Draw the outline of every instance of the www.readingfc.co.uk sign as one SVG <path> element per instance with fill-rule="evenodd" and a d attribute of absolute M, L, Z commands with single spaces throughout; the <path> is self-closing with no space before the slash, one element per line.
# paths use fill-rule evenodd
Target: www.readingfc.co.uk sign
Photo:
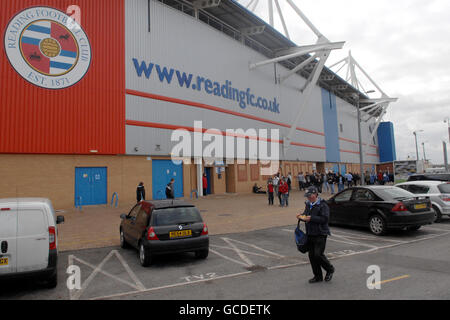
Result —
<path fill-rule="evenodd" d="M 7 27 L 4 36 L 4 45 L 7 56 L 12 66 L 25 80 L 39 87 L 50 89 L 61 89 L 69 87 L 80 81 L 88 71 L 91 61 L 91 48 L 89 40 L 86 34 L 79 24 L 66 14 L 56 9 L 48 7 L 33 7 L 24 10 L 13 17 Z"/>

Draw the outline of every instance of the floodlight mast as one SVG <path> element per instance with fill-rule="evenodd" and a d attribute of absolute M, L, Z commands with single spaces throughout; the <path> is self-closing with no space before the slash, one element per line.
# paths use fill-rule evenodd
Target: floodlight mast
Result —
<path fill-rule="evenodd" d="M 291 52 L 285 55 L 272 59 L 250 64 L 249 67 L 250 70 L 272 63 L 276 63 L 307 54 L 314 53 L 313 55 L 288 72 L 284 75 L 280 76 L 280 84 L 294 74 L 316 61 L 314 68 L 309 77 L 305 85 L 298 90 L 302 93 L 302 101 L 294 121 L 291 126 L 287 135 L 283 139 L 283 155 L 285 156 L 288 149 L 291 145 L 292 138 L 296 132 L 298 124 L 312 96 L 313 90 L 318 81 L 326 62 L 330 55 L 332 50 L 342 49 L 346 42 L 330 42 L 314 25 L 298 7 L 294 3 L 292 0 L 287 0 L 288 4 L 297 14 L 300 18 L 312 31 L 317 36 L 317 40 L 314 45 L 297 47 Z M 283 26 L 286 37 L 290 39 L 283 14 L 280 7 L 279 0 L 269 0 L 269 21 L 271 26 L 274 27 L 274 22 L 273 1 L 274 1 L 279 16 Z M 254 11 L 259 1 L 260 0 L 251 0 L 246 7 L 250 8 L 253 3 L 252 11 Z M 317 63 L 316 59 L 320 60 Z"/>

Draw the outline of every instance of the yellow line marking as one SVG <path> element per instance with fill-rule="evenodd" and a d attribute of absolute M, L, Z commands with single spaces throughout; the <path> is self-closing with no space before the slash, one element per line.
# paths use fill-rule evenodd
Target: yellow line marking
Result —
<path fill-rule="evenodd" d="M 410 278 L 410 275 L 404 275 L 399 277 L 398 277 L 382 281 L 372 284 L 371 286 L 374 286 L 372 287 L 379 285 L 395 281 L 404 279 L 409 278 Z"/>

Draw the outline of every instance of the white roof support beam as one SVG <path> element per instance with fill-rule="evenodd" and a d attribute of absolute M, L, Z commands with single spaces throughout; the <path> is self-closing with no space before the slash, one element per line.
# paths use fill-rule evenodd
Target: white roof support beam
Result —
<path fill-rule="evenodd" d="M 274 21 L 273 6 L 273 2 L 270 0 L 269 1 L 269 20 L 270 24 L 274 29 Z"/>
<path fill-rule="evenodd" d="M 290 40 L 291 40 L 283 15 L 280 7 L 279 2 L 278 0 L 275 0 L 275 2 L 279 16 L 281 20 L 286 37 Z"/>
<path fill-rule="evenodd" d="M 342 49 L 345 43 L 346 42 L 337 42 L 333 43 L 325 43 L 306 46 L 298 47 L 298 52 L 290 54 L 272 59 L 267 60 L 256 63 L 250 64 L 249 68 L 252 70 L 259 67 L 269 64 L 275 63 L 293 58 L 308 54 L 313 52 L 326 51 L 337 49 Z"/>
<path fill-rule="evenodd" d="M 312 69 L 304 87 L 299 89 L 302 94 L 300 98 L 301 104 L 297 110 L 297 114 L 291 126 L 288 135 L 283 140 L 283 154 L 285 154 L 290 145 L 298 124 L 312 96 L 312 93 L 320 77 L 326 62 L 333 50 L 342 49 L 346 42 L 330 42 L 312 23 L 294 3 L 292 0 L 286 0 L 289 5 L 318 38 L 314 45 L 304 46 L 292 49 L 282 50 L 277 53 L 280 55 L 275 58 L 249 64 L 249 70 L 257 69 L 256 68 L 310 54 L 312 55 L 281 77 L 280 82 L 284 81 L 296 73 L 303 69 Z M 269 0 L 269 21 L 271 26 L 274 27 L 273 1 L 274 1 L 282 23 L 286 36 L 290 39 L 287 27 L 280 7 L 279 0 Z M 253 3 L 253 12 L 259 0 L 251 0 L 247 6 L 248 9 Z"/>
<path fill-rule="evenodd" d="M 296 67 L 280 78 L 280 81 L 283 82 L 294 74 L 296 73 L 305 67 L 311 62 L 315 60 L 318 56 L 319 55 L 315 54 L 300 64 Z"/>
<path fill-rule="evenodd" d="M 323 40 L 328 42 L 328 38 L 327 40 L 323 35 L 312 23 L 303 13 L 293 2 L 292 0 L 287 0 L 288 3 L 299 16 L 316 35 L 319 39 L 319 41 Z"/>

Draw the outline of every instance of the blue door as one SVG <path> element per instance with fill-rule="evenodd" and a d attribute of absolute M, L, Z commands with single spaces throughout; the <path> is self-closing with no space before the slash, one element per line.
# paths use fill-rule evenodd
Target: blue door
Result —
<path fill-rule="evenodd" d="M 156 200 L 166 199 L 165 190 L 166 186 L 170 181 L 173 177 L 175 179 L 174 188 L 175 198 L 183 197 L 183 168 L 182 164 L 175 164 L 170 160 L 152 160 L 152 191 L 153 199 Z"/>
<path fill-rule="evenodd" d="M 92 205 L 107 204 L 107 167 L 84 167 L 82 168 L 75 168 L 75 205 Z"/>

